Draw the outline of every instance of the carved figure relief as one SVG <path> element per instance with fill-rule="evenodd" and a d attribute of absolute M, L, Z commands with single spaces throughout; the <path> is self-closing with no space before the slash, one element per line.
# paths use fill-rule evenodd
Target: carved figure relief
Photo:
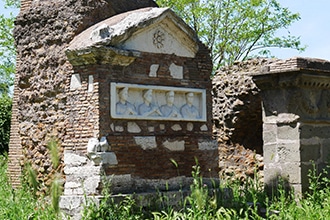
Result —
<path fill-rule="evenodd" d="M 174 105 L 174 101 L 175 95 L 174 91 L 168 91 L 170 92 L 166 92 L 166 104 L 161 106 L 160 109 L 161 112 L 164 117 L 173 117 L 180 118 L 182 117 L 180 113 L 178 108 Z"/>
<path fill-rule="evenodd" d="M 126 87 L 123 88 L 118 91 L 119 100 L 116 104 L 116 113 L 119 115 L 136 115 L 137 113 L 135 109 L 134 105 L 127 101 L 128 95 L 128 88 Z"/>
<path fill-rule="evenodd" d="M 201 116 L 199 116 L 199 112 L 195 106 L 193 105 L 194 95 L 192 92 L 188 92 L 190 93 L 186 93 L 186 104 L 182 106 L 180 111 L 183 117 L 186 118 L 192 118 L 197 119 Z"/>
<path fill-rule="evenodd" d="M 329 117 L 330 113 L 330 106 L 329 93 L 327 90 L 305 89 L 301 89 L 299 90 L 298 90 L 295 96 L 294 95 L 296 101 L 292 103 L 296 103 L 296 107 L 293 106 L 293 108 L 297 108 L 298 107 L 300 114 L 306 115 L 304 116 L 311 119 L 326 119 Z"/>
<path fill-rule="evenodd" d="M 206 121 L 206 106 L 205 101 L 206 97 L 205 90 L 201 89 L 194 89 L 173 87 L 140 85 L 119 83 L 111 83 L 111 117 L 116 118 L 137 119 L 168 120 Z"/>
<path fill-rule="evenodd" d="M 152 103 L 152 90 L 150 89 L 143 91 L 143 97 L 144 103 L 143 103 L 139 106 L 138 111 L 139 115 L 146 116 L 162 116 L 162 114 L 157 106 Z"/>

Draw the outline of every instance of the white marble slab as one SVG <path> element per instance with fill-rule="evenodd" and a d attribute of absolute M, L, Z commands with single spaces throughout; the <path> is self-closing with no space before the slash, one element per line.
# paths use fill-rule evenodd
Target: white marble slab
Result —
<path fill-rule="evenodd" d="M 111 107 L 110 114 L 112 118 L 121 119 L 152 120 L 188 121 L 206 121 L 206 90 L 202 89 L 166 86 L 142 85 L 138 84 L 116 83 L 114 81 L 111 85 L 111 89 L 110 93 L 111 97 L 110 104 Z"/>

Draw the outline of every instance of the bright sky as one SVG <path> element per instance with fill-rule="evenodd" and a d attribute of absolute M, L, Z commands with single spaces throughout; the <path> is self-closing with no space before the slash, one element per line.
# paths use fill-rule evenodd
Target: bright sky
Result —
<path fill-rule="evenodd" d="M 290 11 L 296 13 L 297 11 L 300 15 L 301 19 L 293 24 L 289 29 L 290 33 L 295 36 L 300 36 L 302 44 L 308 46 L 304 52 L 300 53 L 294 50 L 286 49 L 280 49 L 272 50 L 273 55 L 279 58 L 284 59 L 296 56 L 308 57 L 325 59 L 330 61 L 330 12 L 329 14 L 330 6 L 330 0 L 313 0 L 315 1 L 307 0 L 277 0 L 283 7 L 288 7 Z"/>
<path fill-rule="evenodd" d="M 288 7 L 291 12 L 298 12 L 302 18 L 298 22 L 294 23 L 289 29 L 290 33 L 295 36 L 300 36 L 302 44 L 308 46 L 304 52 L 300 53 L 294 50 L 288 49 L 273 49 L 272 54 L 276 57 L 284 59 L 296 56 L 308 57 L 325 59 L 330 60 L 330 0 L 313 0 L 315 1 L 307 0 L 277 0 L 283 7 Z M 3 0 L 0 0 L 0 14 L 8 14 L 8 10 L 5 10 L 3 6 Z"/>

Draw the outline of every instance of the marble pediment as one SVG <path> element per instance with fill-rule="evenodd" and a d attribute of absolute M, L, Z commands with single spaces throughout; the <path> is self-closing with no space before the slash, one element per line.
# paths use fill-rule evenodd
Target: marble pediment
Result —
<path fill-rule="evenodd" d="M 74 55 L 78 56 L 92 53 L 99 49 L 104 51 L 104 48 L 110 49 L 116 53 L 120 53 L 121 56 L 139 56 L 135 53 L 126 53 L 122 51 L 145 52 L 167 54 L 174 54 L 183 57 L 194 57 L 198 50 L 198 39 L 196 33 L 180 18 L 169 8 L 145 8 L 131 11 L 114 16 L 96 24 L 84 31 L 73 39 L 66 51 L 69 58 Z"/>

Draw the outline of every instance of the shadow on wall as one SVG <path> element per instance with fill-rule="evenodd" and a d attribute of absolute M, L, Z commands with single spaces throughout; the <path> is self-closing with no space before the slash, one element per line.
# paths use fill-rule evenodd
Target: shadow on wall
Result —
<path fill-rule="evenodd" d="M 213 112 L 214 134 L 220 143 L 227 144 L 239 144 L 259 154 L 263 153 L 262 147 L 263 143 L 262 136 L 262 117 L 261 98 L 257 88 L 251 77 L 243 72 L 235 72 L 231 68 L 236 69 L 233 67 L 224 67 L 224 69 L 219 70 L 213 79 L 213 87 L 212 91 L 213 99 Z"/>
<path fill-rule="evenodd" d="M 278 197 L 283 196 L 283 192 L 285 197 L 292 196 L 291 194 L 292 190 L 292 187 L 289 182 L 289 178 L 287 176 L 283 176 L 279 174 L 276 174 L 275 176 L 266 182 L 265 183 L 265 192 L 271 197 Z"/>

